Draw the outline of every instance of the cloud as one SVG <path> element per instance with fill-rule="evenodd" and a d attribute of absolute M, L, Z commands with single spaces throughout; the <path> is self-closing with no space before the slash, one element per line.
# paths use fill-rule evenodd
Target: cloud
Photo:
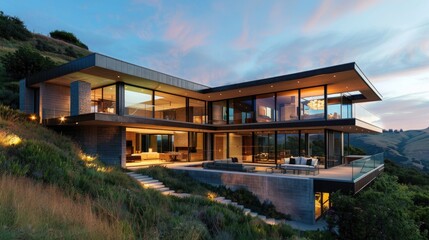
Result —
<path fill-rule="evenodd" d="M 321 1 L 319 6 L 312 15 L 307 21 L 304 25 L 303 30 L 305 32 L 309 32 L 315 30 L 320 29 L 321 26 L 326 25 L 335 21 L 339 18 L 350 13 L 355 12 L 360 12 L 365 10 L 371 7 L 376 4 L 379 0 L 366 0 L 354 1 L 332 0 L 324 0 L 326 1 Z"/>

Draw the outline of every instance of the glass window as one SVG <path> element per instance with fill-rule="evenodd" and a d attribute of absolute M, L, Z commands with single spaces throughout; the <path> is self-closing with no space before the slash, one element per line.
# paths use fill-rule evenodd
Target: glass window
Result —
<path fill-rule="evenodd" d="M 153 107 L 152 100 L 152 90 L 149 90 L 137 87 L 125 85 L 125 115 L 139 116 L 143 117 L 152 118 Z"/>
<path fill-rule="evenodd" d="M 189 99 L 189 121 L 194 123 L 201 124 L 205 124 L 206 122 L 206 102 L 204 101 L 193 99 Z"/>
<path fill-rule="evenodd" d="M 204 158 L 204 134 L 202 133 L 190 132 L 190 143 L 189 147 L 190 161 L 202 161 Z"/>
<path fill-rule="evenodd" d="M 277 153 L 278 159 L 280 159 L 292 156 L 299 156 L 299 132 L 297 131 L 279 131 L 277 135 Z"/>
<path fill-rule="evenodd" d="M 232 157 L 236 157 L 240 160 L 238 161 L 247 162 L 252 162 L 252 133 L 248 132 L 244 133 L 229 133 L 229 156 Z"/>
<path fill-rule="evenodd" d="M 238 98 L 229 100 L 229 124 L 237 124 L 252 123 L 253 121 L 254 112 L 253 107 L 253 101 L 251 97 L 245 97 L 243 98 Z"/>
<path fill-rule="evenodd" d="M 283 121 L 298 120 L 298 91 L 297 90 L 293 91 L 281 92 L 277 94 L 277 117 L 276 115 L 277 121 Z"/>
<path fill-rule="evenodd" d="M 309 88 L 305 89 L 301 89 L 301 119 L 324 119 L 324 110 L 325 106 L 324 95 L 324 88 L 322 85 L 321 87 Z"/>
<path fill-rule="evenodd" d="M 226 124 L 227 122 L 227 111 L 226 100 L 222 100 L 224 101 L 217 101 L 212 103 L 212 112 L 213 124 L 219 125 Z"/>
<path fill-rule="evenodd" d="M 275 94 L 263 94 L 265 95 L 260 95 L 256 96 L 256 110 L 257 112 L 256 117 L 256 121 L 259 122 L 270 122 L 274 121 L 275 117 Z"/>
<path fill-rule="evenodd" d="M 254 160 L 255 162 L 266 163 L 274 163 L 275 161 L 275 136 L 274 132 L 256 132 L 254 136 L 254 147 L 255 151 Z"/>
<path fill-rule="evenodd" d="M 343 144 L 342 132 L 329 131 L 327 136 L 328 144 L 327 165 L 328 168 L 342 164 Z"/>
<path fill-rule="evenodd" d="M 106 113 L 115 114 L 116 112 L 116 85 L 111 85 L 102 88 L 94 89 L 91 92 L 91 111 L 94 112 Z"/>
<path fill-rule="evenodd" d="M 217 133 L 215 134 L 214 135 L 214 142 L 213 147 L 214 155 L 213 153 L 214 160 L 222 160 L 227 158 L 227 135 L 226 133 Z"/>
<path fill-rule="evenodd" d="M 186 122 L 186 98 L 179 96 L 165 93 L 161 92 L 155 92 L 155 118 L 161 119 L 181 121 Z"/>

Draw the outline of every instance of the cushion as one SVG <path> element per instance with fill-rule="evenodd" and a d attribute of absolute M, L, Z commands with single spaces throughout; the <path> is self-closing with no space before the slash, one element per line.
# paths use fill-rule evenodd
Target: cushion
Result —
<path fill-rule="evenodd" d="M 318 159 L 312 159 L 312 163 L 311 164 L 312 166 L 316 166 L 318 162 Z"/>
<path fill-rule="evenodd" d="M 284 159 L 284 164 L 289 164 L 290 158 L 284 158 L 283 161 Z"/>
<path fill-rule="evenodd" d="M 296 164 L 296 162 L 295 158 L 290 158 L 289 164 Z"/>
<path fill-rule="evenodd" d="M 306 165 L 311 166 L 312 164 L 312 159 L 311 158 L 306 160 Z"/>
<path fill-rule="evenodd" d="M 238 158 L 236 157 L 232 157 L 232 161 L 233 163 L 237 163 L 238 162 Z"/>

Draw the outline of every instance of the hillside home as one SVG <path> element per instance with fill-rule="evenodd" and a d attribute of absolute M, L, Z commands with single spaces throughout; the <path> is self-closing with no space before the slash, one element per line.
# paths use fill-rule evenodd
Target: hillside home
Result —
<path fill-rule="evenodd" d="M 305 222 L 312 222 L 323 213 L 323 209 L 329 207 L 329 193 L 340 189 L 357 192 L 375 178 L 382 168 L 382 156 L 368 156 L 362 159 L 349 153 L 349 135 L 355 133 L 381 133 L 382 129 L 373 123 L 378 118 L 358 106 L 362 103 L 381 100 L 381 96 L 355 63 L 350 63 L 297 73 L 217 87 L 210 87 L 175 77 L 99 54 L 92 54 L 47 71 L 39 73 L 20 81 L 20 109 L 26 113 L 35 114 L 41 123 L 74 138 L 86 153 L 96 155 L 107 164 L 125 167 L 133 162 L 156 160 L 190 162 L 236 158 L 240 162 L 257 166 L 274 166 L 293 156 L 306 156 L 319 161 L 317 166 L 322 172 L 314 176 L 303 174 L 284 174 L 281 189 L 273 190 L 287 192 L 287 196 L 279 195 L 277 200 L 270 200 L 277 205 L 281 205 L 280 201 L 286 201 L 285 212 L 292 213 L 294 217 Z M 335 177 L 342 167 L 353 165 L 348 163 L 356 162 L 347 178 Z M 195 177 L 209 182 L 219 177 L 222 172 L 214 170 L 204 170 L 210 173 L 220 173 L 210 180 L 195 172 Z M 252 189 L 263 198 L 271 194 Z M 263 176 L 257 173 L 239 173 L 251 177 Z M 273 180 L 259 179 L 270 185 Z M 247 185 L 239 179 L 236 185 Z M 305 195 L 293 194 L 300 190 Z M 322 177 L 332 173 L 331 177 Z M 370 169 L 363 170 L 370 165 Z"/>

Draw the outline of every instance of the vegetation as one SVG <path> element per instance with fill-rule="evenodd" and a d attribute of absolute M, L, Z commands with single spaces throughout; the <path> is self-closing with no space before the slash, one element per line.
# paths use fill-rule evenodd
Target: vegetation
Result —
<path fill-rule="evenodd" d="M 90 206 L 95 216 L 94 221 L 102 227 L 107 222 L 115 235 L 119 232 L 124 239 L 229 239 L 282 239 L 291 238 L 295 233 L 288 225 L 270 226 L 257 219 L 246 216 L 238 209 L 213 202 L 205 198 L 188 198 L 182 199 L 164 196 L 156 191 L 142 188 L 118 168 L 104 166 L 93 157 L 83 154 L 75 144 L 69 139 L 28 120 L 25 115 L 6 107 L 0 107 L 0 176 L 9 174 L 19 177 L 24 177 L 43 184 L 42 188 L 49 188 L 53 185 L 64 193 L 64 198 L 73 199 L 78 208 L 86 208 L 79 204 Z M 10 236 L 22 236 L 26 239 L 28 235 L 20 235 L 23 229 L 28 227 L 27 222 L 15 220 L 0 229 L 0 236 L 6 233 Z M 50 215 L 43 215 L 32 223 L 32 229 L 24 232 L 35 231 L 39 233 L 46 230 L 46 238 L 50 238 L 49 229 L 41 227 L 44 223 L 50 223 Z M 94 229 L 96 238 L 104 238 L 105 235 L 99 235 Z M 60 225 L 74 220 L 62 219 Z M 12 201 L 16 201 L 14 195 L 9 195 Z M 87 204 L 81 199 L 89 199 Z M 77 222 L 74 226 L 78 226 L 83 222 Z M 74 231 L 70 225 L 70 232 Z"/>
<path fill-rule="evenodd" d="M 327 217 L 332 229 L 337 226 L 340 239 L 424 239 L 428 237 L 429 215 L 429 186 L 428 175 L 413 169 L 409 169 L 397 166 L 392 161 L 386 161 L 386 172 L 380 177 L 368 188 L 359 193 L 355 196 L 344 195 L 340 193 L 333 194 L 332 199 L 333 207 Z"/>
<path fill-rule="evenodd" d="M 51 32 L 50 31 L 50 36 L 53 38 L 57 39 L 62 40 L 69 43 L 85 49 L 88 49 L 88 47 L 84 44 L 72 33 L 60 30 L 56 30 Z"/>
<path fill-rule="evenodd" d="M 17 17 L 13 17 L 5 15 L 1 10 L 0 12 L 0 38 L 11 39 L 19 40 L 23 41 L 28 40 L 32 36 L 31 32 L 27 29 L 23 22 Z"/>
<path fill-rule="evenodd" d="M 0 225 L 0 239 L 69 239 L 78 237 L 82 239 L 119 239 L 124 237 L 121 225 L 117 222 L 108 222 L 98 217 L 93 210 L 92 202 L 88 198 L 78 197 L 74 200 L 64 195 L 61 190 L 52 185 L 43 185 L 39 183 L 35 183 L 27 178 L 18 178 L 3 174 L 0 178 Z"/>
<path fill-rule="evenodd" d="M 177 192 L 189 193 L 206 197 L 209 195 L 213 198 L 217 196 L 221 196 L 236 202 L 253 211 L 271 218 L 282 219 L 286 219 L 290 220 L 290 216 L 276 211 L 275 206 L 270 202 L 261 203 L 257 197 L 251 192 L 243 188 L 234 191 L 223 186 L 216 187 L 199 182 L 190 177 L 186 172 L 180 173 L 164 167 L 157 166 L 148 168 L 137 171 L 142 174 L 151 176 L 156 179 L 162 181 L 167 186 Z"/>

